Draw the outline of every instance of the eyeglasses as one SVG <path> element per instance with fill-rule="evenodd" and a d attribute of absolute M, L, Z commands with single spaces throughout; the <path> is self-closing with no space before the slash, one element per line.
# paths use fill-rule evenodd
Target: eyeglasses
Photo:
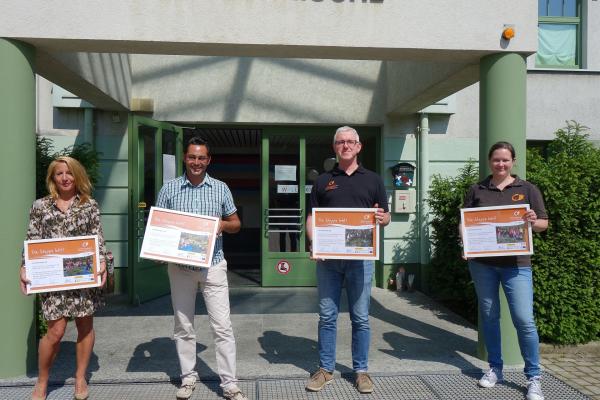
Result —
<path fill-rule="evenodd" d="M 211 158 L 209 157 L 211 156 L 195 156 L 189 155 L 185 157 L 190 161 L 197 161 L 195 160 L 202 161 L 206 161 Z"/>
<path fill-rule="evenodd" d="M 349 147 L 353 147 L 360 142 L 356 140 L 337 140 L 333 143 L 337 146 L 341 146 L 346 145 Z"/>

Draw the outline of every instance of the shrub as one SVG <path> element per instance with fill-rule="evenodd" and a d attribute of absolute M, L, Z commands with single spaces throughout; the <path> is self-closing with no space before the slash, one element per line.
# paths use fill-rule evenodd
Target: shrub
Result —
<path fill-rule="evenodd" d="M 546 233 L 534 235 L 534 248 L 533 265 L 536 319 L 540 336 L 543 341 L 559 344 L 577 344 L 599 339 L 600 333 L 600 152 L 588 140 L 587 128 L 573 122 L 568 122 L 566 127 L 555 132 L 556 137 L 543 152 L 538 149 L 529 149 L 527 156 L 527 179 L 538 186 L 543 194 L 549 217 L 549 227 Z"/>
<path fill-rule="evenodd" d="M 48 138 L 37 136 L 36 139 L 36 198 L 41 198 L 48 194 L 45 183 L 45 179 L 48 167 L 55 158 L 61 156 L 69 156 L 79 161 L 86 170 L 93 187 L 98 181 L 100 176 L 99 169 L 99 159 L 100 153 L 93 149 L 91 143 L 85 143 L 69 146 L 57 152 L 54 152 L 54 146 L 52 140 Z"/>
<path fill-rule="evenodd" d="M 458 177 L 443 177 L 439 175 L 434 175 L 430 187 L 428 203 L 430 207 L 432 234 L 433 256 L 429 267 L 430 271 L 430 287 L 433 297 L 467 319 L 475 323 L 477 319 L 477 304 L 476 297 L 466 261 L 462 259 L 462 253 L 458 228 L 460 220 L 460 210 L 469 187 L 478 180 L 478 165 L 471 159 L 459 172 Z"/>

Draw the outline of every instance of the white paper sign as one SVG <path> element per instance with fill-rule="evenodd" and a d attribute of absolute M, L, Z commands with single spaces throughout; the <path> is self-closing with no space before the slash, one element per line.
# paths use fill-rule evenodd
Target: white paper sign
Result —
<path fill-rule="evenodd" d="M 163 154 L 163 184 L 171 180 L 175 179 L 176 175 L 176 159 L 175 155 Z"/>
<path fill-rule="evenodd" d="M 289 181 L 296 182 L 296 165 L 274 165 L 275 174 L 275 178 L 274 176 L 275 181 Z"/>

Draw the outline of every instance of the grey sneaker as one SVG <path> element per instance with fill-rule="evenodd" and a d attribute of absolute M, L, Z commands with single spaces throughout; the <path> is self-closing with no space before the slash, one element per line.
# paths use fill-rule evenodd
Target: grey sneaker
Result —
<path fill-rule="evenodd" d="M 232 387 L 234 388 L 229 389 L 225 389 L 223 394 L 226 399 L 237 400 L 248 400 L 248 397 L 236 386 Z"/>
<path fill-rule="evenodd" d="M 183 382 L 179 389 L 178 389 L 176 393 L 176 397 L 177 399 L 186 400 L 190 398 L 195 388 L 195 382 Z"/>
<path fill-rule="evenodd" d="M 312 375 L 309 379 L 305 387 L 306 391 L 316 392 L 320 391 L 326 384 L 330 383 L 333 379 L 333 373 L 327 371 L 322 368 L 318 368 L 320 369 Z"/>
<path fill-rule="evenodd" d="M 373 391 L 373 383 L 369 375 L 365 372 L 357 372 L 356 377 L 355 386 L 360 393 L 372 393 Z"/>
<path fill-rule="evenodd" d="M 544 398 L 541 387 L 540 376 L 536 376 L 531 378 L 527 382 L 527 393 L 526 400 L 544 400 Z"/>
<path fill-rule="evenodd" d="M 490 388 L 495 386 L 499 382 L 503 382 L 503 376 L 502 371 L 495 368 L 490 368 L 483 376 L 478 382 L 479 386 L 486 388 Z"/>

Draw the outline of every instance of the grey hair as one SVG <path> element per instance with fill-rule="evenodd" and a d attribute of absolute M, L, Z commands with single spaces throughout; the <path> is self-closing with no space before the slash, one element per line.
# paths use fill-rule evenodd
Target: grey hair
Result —
<path fill-rule="evenodd" d="M 349 126 L 342 126 L 337 129 L 333 138 L 333 144 L 335 144 L 336 138 L 339 133 L 345 132 L 349 132 L 353 133 L 356 137 L 356 139 L 359 143 L 360 141 L 360 140 L 358 132 L 353 128 Z"/>

